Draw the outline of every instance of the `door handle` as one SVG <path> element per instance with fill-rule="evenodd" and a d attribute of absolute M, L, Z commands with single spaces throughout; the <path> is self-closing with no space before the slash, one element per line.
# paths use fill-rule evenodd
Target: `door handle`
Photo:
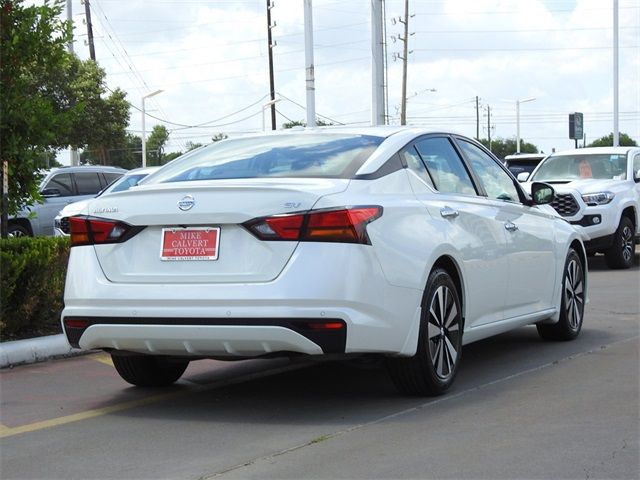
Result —
<path fill-rule="evenodd" d="M 455 218 L 459 216 L 459 212 L 456 210 L 452 209 L 449 207 L 445 207 L 440 210 L 441 217 L 446 218 Z"/>
<path fill-rule="evenodd" d="M 508 222 L 504 224 L 505 229 L 510 232 L 514 232 L 518 230 L 518 226 L 511 222 Z"/>

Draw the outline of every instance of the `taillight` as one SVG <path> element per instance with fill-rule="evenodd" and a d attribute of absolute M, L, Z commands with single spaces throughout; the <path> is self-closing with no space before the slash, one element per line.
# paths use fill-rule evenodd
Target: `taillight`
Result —
<path fill-rule="evenodd" d="M 312 211 L 305 213 L 287 214 L 258 218 L 245 223 L 246 228 L 261 240 L 290 241 L 304 241 L 350 243 L 371 244 L 366 231 L 366 225 L 382 215 L 382 206 L 363 206 L 361 207 L 348 207 L 335 209 Z"/>
<path fill-rule="evenodd" d="M 71 246 L 91 245 L 100 244 L 120 243 L 125 241 L 132 237 L 141 231 L 145 227 L 137 227 L 118 221 L 84 216 L 69 217 Z"/>

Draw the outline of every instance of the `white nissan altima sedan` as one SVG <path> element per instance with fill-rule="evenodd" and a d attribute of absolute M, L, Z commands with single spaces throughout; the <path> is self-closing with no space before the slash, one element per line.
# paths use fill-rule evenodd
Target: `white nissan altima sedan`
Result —
<path fill-rule="evenodd" d="M 221 141 L 166 166 L 136 189 L 95 198 L 80 215 L 70 218 L 72 243 L 61 323 L 71 346 L 109 351 L 118 372 L 126 382 L 142 386 L 165 386 L 178 380 L 192 359 L 233 359 L 285 355 L 325 356 L 372 353 L 385 356 L 393 382 L 404 394 L 437 395 L 449 389 L 459 368 L 463 345 L 533 323 L 543 338 L 571 341 L 580 333 L 587 294 L 586 255 L 579 233 L 547 205 L 554 197 L 551 186 L 534 182 L 530 198 L 498 160 L 476 141 L 456 134 L 409 128 L 370 127 L 357 129 L 330 128 L 257 135 Z"/>

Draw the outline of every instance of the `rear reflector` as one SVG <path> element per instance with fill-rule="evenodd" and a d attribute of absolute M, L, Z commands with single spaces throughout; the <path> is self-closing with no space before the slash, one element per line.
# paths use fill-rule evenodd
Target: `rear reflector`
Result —
<path fill-rule="evenodd" d="M 349 243 L 371 244 L 366 231 L 367 224 L 382 216 L 382 206 L 360 206 L 358 207 L 346 207 L 335 209 L 311 211 L 307 213 L 289 214 L 258 218 L 245 223 L 244 226 L 257 237 L 262 240 L 279 241 L 303 241 Z"/>
<path fill-rule="evenodd" d="M 307 324 L 307 327 L 312 330 L 338 330 L 346 327 L 343 322 L 337 322 L 315 322 Z"/>
<path fill-rule="evenodd" d="M 69 218 L 71 246 L 119 243 L 124 242 L 138 233 L 146 227 L 135 227 L 119 221 L 98 218 L 85 216 L 75 216 Z"/>
<path fill-rule="evenodd" d="M 64 323 L 65 327 L 67 328 L 83 329 L 87 328 L 89 326 L 89 322 L 87 319 L 75 318 L 65 318 Z"/>

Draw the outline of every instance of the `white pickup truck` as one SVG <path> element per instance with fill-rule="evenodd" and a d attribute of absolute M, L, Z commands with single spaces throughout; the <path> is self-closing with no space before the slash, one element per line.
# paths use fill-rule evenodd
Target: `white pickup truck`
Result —
<path fill-rule="evenodd" d="M 598 147 L 566 151 L 552 154 L 539 164 L 531 174 L 524 173 L 518 174 L 518 180 L 526 182 L 524 187 L 530 189 L 531 181 L 543 182 L 553 185 L 557 196 L 551 205 L 564 218 L 581 230 L 588 253 L 604 253 L 607 265 L 611 268 L 629 268 L 633 265 L 635 257 L 635 244 L 640 234 L 640 147 Z"/>

